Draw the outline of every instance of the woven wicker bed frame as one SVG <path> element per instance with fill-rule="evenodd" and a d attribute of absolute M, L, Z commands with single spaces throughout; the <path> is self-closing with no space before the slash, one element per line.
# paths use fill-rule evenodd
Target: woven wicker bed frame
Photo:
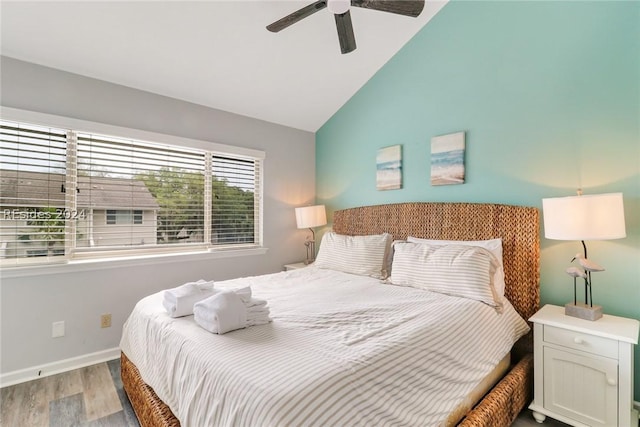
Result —
<path fill-rule="evenodd" d="M 539 214 L 536 208 L 494 204 L 456 203 L 423 203 L 417 202 L 361 207 L 342 210 L 334 213 L 333 230 L 339 234 L 362 235 L 389 232 L 397 239 L 403 239 L 410 235 L 425 238 L 449 240 L 481 240 L 499 237 L 503 239 L 503 254 L 506 286 L 505 295 L 524 319 L 531 317 L 539 308 Z M 466 416 L 461 422 L 461 426 L 509 426 L 532 397 L 533 366 L 531 333 L 517 343 L 512 352 L 512 368 L 503 378 Z M 170 410 L 144 382 L 134 364 L 122 352 L 121 357 L 121 371 L 124 388 L 142 426 L 176 427 L 181 425 Z"/>

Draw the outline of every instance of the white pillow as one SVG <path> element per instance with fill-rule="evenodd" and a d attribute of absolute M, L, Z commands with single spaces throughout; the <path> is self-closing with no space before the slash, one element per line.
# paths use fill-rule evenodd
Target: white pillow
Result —
<path fill-rule="evenodd" d="M 323 236 L 318 254 L 314 265 L 320 268 L 330 269 L 383 279 L 387 277 L 385 262 L 386 257 L 390 250 L 392 236 L 387 233 L 377 235 L 357 236 L 340 235 L 333 232 L 328 232 Z"/>
<path fill-rule="evenodd" d="M 409 286 L 460 297 L 477 300 L 495 307 L 501 307 L 501 301 L 492 285 L 492 279 L 498 264 L 493 254 L 485 248 L 468 245 L 448 245 L 444 246 L 405 242 L 395 242 L 394 247 L 394 256 L 390 280 L 393 284 Z"/>
<path fill-rule="evenodd" d="M 408 242 L 429 244 L 432 245 L 465 245 L 482 247 L 492 252 L 499 263 L 499 265 L 496 269 L 493 279 L 493 285 L 495 290 L 500 297 L 504 296 L 505 285 L 503 261 L 503 255 L 502 240 L 499 238 L 487 240 L 467 241 L 445 240 L 441 240 L 423 239 L 409 236 L 407 239 Z"/>

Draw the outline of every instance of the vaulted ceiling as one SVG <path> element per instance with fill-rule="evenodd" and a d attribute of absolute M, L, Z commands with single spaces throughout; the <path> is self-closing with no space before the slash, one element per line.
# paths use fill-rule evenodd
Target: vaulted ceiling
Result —
<path fill-rule="evenodd" d="M 271 33 L 264 27 L 280 18 L 313 2 L 300 0 L 278 1 L 267 0 L 203 1 L 2 1 L 0 6 L 1 50 L 2 55 L 279 124 L 314 132 L 320 127 L 353 95 L 445 5 L 446 1 L 427 1 L 422 14 L 417 18 L 353 7 L 351 13 L 357 49 L 349 54 L 341 55 L 333 16 L 324 9 L 278 33 Z"/>

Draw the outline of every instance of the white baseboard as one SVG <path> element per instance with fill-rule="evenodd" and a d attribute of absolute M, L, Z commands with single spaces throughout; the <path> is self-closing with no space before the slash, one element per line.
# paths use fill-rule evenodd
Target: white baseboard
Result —
<path fill-rule="evenodd" d="M 76 357 L 10 372 L 0 374 L 0 388 L 13 385 L 64 372 L 119 358 L 121 353 L 119 347 L 105 350 Z"/>

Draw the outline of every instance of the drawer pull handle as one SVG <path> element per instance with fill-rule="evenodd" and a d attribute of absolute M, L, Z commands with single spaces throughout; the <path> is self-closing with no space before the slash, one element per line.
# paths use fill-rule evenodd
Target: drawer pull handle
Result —
<path fill-rule="evenodd" d="M 611 378 L 607 377 L 607 384 L 611 386 L 616 386 L 617 384 L 617 382 L 615 378 Z"/>
<path fill-rule="evenodd" d="M 583 339 L 579 337 L 575 337 L 573 341 L 574 341 L 575 344 L 584 344 L 584 340 Z"/>

